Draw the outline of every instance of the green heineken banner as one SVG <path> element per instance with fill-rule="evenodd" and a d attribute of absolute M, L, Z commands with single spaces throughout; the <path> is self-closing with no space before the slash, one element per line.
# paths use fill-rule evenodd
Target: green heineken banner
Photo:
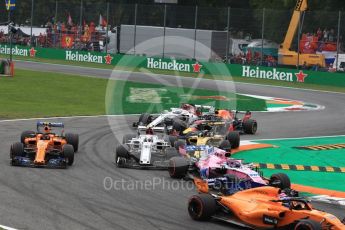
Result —
<path fill-rule="evenodd" d="M 146 69 L 150 71 L 170 71 L 173 73 L 189 73 L 201 76 L 200 74 L 207 74 L 259 79 L 293 83 L 300 84 L 308 83 L 312 84 L 345 87 L 345 74 L 341 73 L 318 72 L 283 68 L 278 68 L 255 66 L 231 64 L 191 61 L 193 60 L 185 60 L 162 58 L 139 56 L 115 54 L 117 55 L 95 52 L 79 51 L 47 48 L 15 46 L 12 49 L 12 55 L 33 58 L 39 58 L 63 60 L 73 62 L 93 63 L 127 67 L 129 68 Z M 11 53 L 11 48 L 7 45 L 0 44 L 0 54 L 5 54 L 7 55 Z"/>

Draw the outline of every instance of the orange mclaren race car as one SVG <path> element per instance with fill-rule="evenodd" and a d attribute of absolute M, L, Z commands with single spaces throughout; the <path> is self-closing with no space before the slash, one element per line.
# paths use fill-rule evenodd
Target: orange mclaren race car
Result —
<path fill-rule="evenodd" d="M 78 151 L 79 137 L 77 134 L 68 133 L 64 134 L 64 123 L 46 122 L 37 122 L 37 132 L 31 131 L 24 131 L 21 135 L 21 142 L 17 142 L 12 145 L 10 151 L 11 165 L 16 166 L 38 167 L 42 167 L 65 168 L 72 165 L 74 161 L 74 153 Z M 52 128 L 62 128 L 61 133 L 57 134 L 52 131 Z"/>
<path fill-rule="evenodd" d="M 336 230 L 345 229 L 344 220 L 343 222 L 333 215 L 325 212 L 314 209 L 307 199 L 299 197 L 297 192 L 289 189 L 283 190 L 275 187 L 267 186 L 250 189 L 237 192 L 231 195 L 225 195 L 209 193 L 208 186 L 204 180 L 196 179 L 195 183 L 201 193 L 197 195 L 193 195 L 189 200 L 188 205 L 188 211 L 191 218 L 195 220 L 207 220 L 212 218 L 253 229 L 279 229 L 310 230 Z"/>

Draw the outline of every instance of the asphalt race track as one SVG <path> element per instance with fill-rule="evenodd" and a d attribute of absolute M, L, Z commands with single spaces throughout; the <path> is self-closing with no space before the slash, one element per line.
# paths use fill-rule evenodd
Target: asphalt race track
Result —
<path fill-rule="evenodd" d="M 0 159 L 1 180 L 0 185 L 0 217 L 1 224 L 20 229 L 172 229 L 239 229 L 226 224 L 210 222 L 195 222 L 189 218 L 186 208 L 187 198 L 196 192 L 189 182 L 171 180 L 165 171 L 118 169 L 113 165 L 114 149 L 118 142 L 110 128 L 106 117 L 79 118 L 55 119 L 65 122 L 66 130 L 79 133 L 80 137 L 80 149 L 76 155 L 75 164 L 67 170 L 40 169 L 12 167 L 9 164 L 9 150 L 12 143 L 18 141 L 21 131 L 34 128 L 36 120 L 11 121 L 0 122 L 1 126 L 0 132 L 2 153 Z M 345 109 L 342 105 L 345 100 L 345 94 L 340 94 L 243 84 L 236 84 L 236 92 L 294 99 L 323 105 L 327 108 L 321 111 L 309 112 L 257 113 L 253 114 L 259 122 L 259 133 L 254 136 L 243 136 L 243 139 L 261 139 L 268 138 L 314 136 L 344 134 L 345 125 L 343 121 Z M 111 71 L 64 66 L 18 62 L 16 67 L 71 73 L 79 73 L 90 76 L 108 78 Z M 344 208 L 328 204 L 314 204 L 320 209 L 331 212 L 342 219 L 344 215 Z M 133 132 L 126 122 L 119 122 L 112 127 L 113 132 L 120 135 Z M 200 82 L 199 87 L 214 88 L 214 83 L 206 80 Z M 130 80 L 142 80 L 143 74 L 136 73 L 130 76 Z M 183 85 L 189 87 L 192 83 L 193 79 L 183 78 Z M 163 76 L 171 84 L 177 81 L 174 76 Z M 130 122 L 137 118 L 129 116 L 125 118 Z M 149 81 L 155 81 L 150 76 Z"/>

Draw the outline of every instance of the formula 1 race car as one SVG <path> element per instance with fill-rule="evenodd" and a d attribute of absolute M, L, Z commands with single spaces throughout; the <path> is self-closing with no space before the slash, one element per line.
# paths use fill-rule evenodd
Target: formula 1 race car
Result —
<path fill-rule="evenodd" d="M 228 185 L 238 181 L 236 189 L 246 189 L 269 185 L 281 188 L 281 189 L 290 188 L 291 184 L 289 177 L 285 174 L 281 173 L 274 174 L 268 179 L 263 177 L 261 172 L 252 164 L 246 164 L 241 160 L 231 158 L 227 151 L 215 147 L 205 146 L 186 146 L 184 152 L 180 150 L 180 153 L 184 154 L 189 157 L 174 157 L 170 159 L 168 171 L 171 178 L 189 178 L 193 179 L 197 177 L 205 179 L 208 183 L 209 186 L 216 187 L 222 187 L 223 190 L 228 189 L 233 192 L 234 187 L 228 187 Z"/>
<path fill-rule="evenodd" d="M 202 130 L 204 126 L 213 125 L 219 125 L 217 126 L 223 125 L 226 130 L 231 131 L 237 131 L 241 133 L 242 134 L 255 134 L 257 131 L 257 127 L 258 127 L 256 119 L 252 119 L 252 112 L 248 111 L 244 113 L 244 117 L 242 119 L 238 118 L 238 114 L 243 113 L 243 112 L 227 110 L 216 110 L 214 115 L 210 114 L 201 117 L 202 119 L 195 121 L 193 125 L 190 126 L 195 129 Z M 214 124 L 211 123 L 214 122 Z"/>
<path fill-rule="evenodd" d="M 148 129 L 145 134 L 141 134 L 135 135 L 129 134 L 124 136 L 122 144 L 117 147 L 115 153 L 115 163 L 117 167 L 128 168 L 167 169 L 169 160 L 171 158 L 179 155 L 178 151 L 173 147 L 172 147 L 176 139 L 175 137 L 162 134 L 161 136 L 157 135 L 154 135 L 152 129 Z"/>
<path fill-rule="evenodd" d="M 133 127 L 137 127 L 142 130 L 149 128 L 159 128 L 163 131 L 164 130 L 170 133 L 174 130 L 180 132 L 181 132 L 201 116 L 204 114 L 214 114 L 215 108 L 211 106 L 206 106 L 187 104 L 182 104 L 180 108 L 171 108 L 170 111 L 165 111 L 159 115 L 152 115 L 147 113 L 141 114 L 138 122 L 133 122 Z"/>
<path fill-rule="evenodd" d="M 11 165 L 16 166 L 39 167 L 64 168 L 73 164 L 74 160 L 74 153 L 78 151 L 79 137 L 77 134 L 69 133 L 64 134 L 64 123 L 48 122 L 37 122 L 37 131 L 24 131 L 21 135 L 20 142 L 13 143 L 10 150 Z M 57 134 L 52 131 L 52 128 L 62 128 L 61 133 Z"/>
<path fill-rule="evenodd" d="M 243 227 L 254 229 L 283 229 L 306 230 L 316 230 L 327 229 L 338 230 L 345 229 L 344 222 L 340 221 L 336 216 L 325 212 L 314 209 L 308 200 L 304 198 L 298 197 L 298 192 L 288 189 L 283 190 L 279 188 L 269 186 L 254 188 L 237 192 L 230 195 L 224 195 L 220 193 L 210 193 L 206 182 L 196 178 L 195 182 L 200 194 L 191 196 L 188 202 L 188 212 L 191 218 L 198 221 L 213 219 L 223 221 Z"/>
<path fill-rule="evenodd" d="M 185 145 L 182 138 L 184 139 L 187 145 L 194 145 L 198 146 L 202 145 L 206 145 L 218 147 L 222 149 L 228 150 L 238 148 L 240 145 L 240 137 L 239 132 L 235 131 L 228 131 L 224 125 L 224 122 L 207 122 L 202 124 L 202 128 L 200 127 L 201 130 L 193 130 L 193 128 L 189 129 L 189 128 L 184 131 L 182 136 L 178 136 L 182 139 L 175 143 L 176 149 L 181 145 Z"/>

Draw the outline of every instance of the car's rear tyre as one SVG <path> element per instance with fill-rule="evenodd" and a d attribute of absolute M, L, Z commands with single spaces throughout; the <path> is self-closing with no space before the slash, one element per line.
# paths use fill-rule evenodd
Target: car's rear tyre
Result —
<path fill-rule="evenodd" d="M 180 179 L 185 177 L 187 173 L 189 166 L 188 161 L 183 157 L 174 157 L 169 160 L 169 162 L 168 171 L 171 178 Z"/>
<path fill-rule="evenodd" d="M 170 159 L 174 157 L 178 157 L 179 155 L 178 151 L 173 147 L 168 147 L 165 149 L 166 159 Z"/>
<path fill-rule="evenodd" d="M 271 175 L 269 182 L 269 186 L 270 185 L 274 187 L 277 187 L 281 189 L 291 188 L 291 182 L 289 178 L 286 174 L 282 173 L 278 173 L 276 174 Z M 277 183 L 278 182 L 280 183 Z"/>
<path fill-rule="evenodd" d="M 79 146 L 79 135 L 77 134 L 71 133 L 67 133 L 65 134 L 65 138 L 67 142 L 67 143 L 73 146 L 75 152 L 78 152 Z"/>
<path fill-rule="evenodd" d="M 175 142 L 179 140 L 178 139 L 176 136 L 169 135 L 168 137 L 168 141 L 172 148 L 173 147 L 174 147 Z"/>
<path fill-rule="evenodd" d="M 232 149 L 237 148 L 240 146 L 240 136 L 239 132 L 235 131 L 230 131 L 232 132 L 228 132 L 228 134 L 226 136 L 226 140 L 228 140 L 230 142 L 231 146 Z"/>
<path fill-rule="evenodd" d="M 257 131 L 257 122 L 254 120 L 250 119 L 243 121 L 243 131 L 247 134 L 255 134 Z"/>
<path fill-rule="evenodd" d="M 73 146 L 70 144 L 65 144 L 62 149 L 63 156 L 67 159 L 67 165 L 69 165 L 69 166 L 73 165 L 74 161 L 74 151 L 75 153 Z"/>
<path fill-rule="evenodd" d="M 128 159 L 129 157 L 130 159 L 129 148 L 127 145 L 123 144 L 122 144 L 118 146 L 117 146 L 116 150 L 115 153 L 116 151 L 116 156 L 119 157 Z"/>
<path fill-rule="evenodd" d="M 24 146 L 23 143 L 19 142 L 18 142 L 11 144 L 10 153 L 10 158 L 13 159 L 15 157 L 23 157 L 25 154 L 24 150 Z"/>
<path fill-rule="evenodd" d="M 33 137 L 37 134 L 33 131 L 24 131 L 21 133 L 21 137 L 20 139 L 21 143 L 25 144 L 24 143 L 26 138 Z"/>
<path fill-rule="evenodd" d="M 134 138 L 138 136 L 135 134 L 127 134 L 123 136 L 122 144 L 126 144 L 127 143 Z"/>
<path fill-rule="evenodd" d="M 177 140 L 174 144 L 175 149 L 178 151 L 179 151 L 180 147 L 182 147 L 186 145 L 186 142 L 183 140 Z"/>
<path fill-rule="evenodd" d="M 219 148 L 228 152 L 231 152 L 231 145 L 230 141 L 226 140 L 224 140 L 220 143 Z"/>
<path fill-rule="evenodd" d="M 176 130 L 176 131 L 181 133 L 182 132 L 186 129 L 187 129 L 188 126 L 187 123 L 179 119 L 174 119 L 173 124 L 173 129 Z"/>
<path fill-rule="evenodd" d="M 194 195 L 189 199 L 188 204 L 188 212 L 191 218 L 198 221 L 202 221 L 209 220 L 216 212 L 217 205 L 215 200 L 211 195 L 207 194 L 197 194 L 199 195 Z"/>
<path fill-rule="evenodd" d="M 142 125 L 147 125 L 152 122 L 152 118 L 151 114 L 147 113 L 144 113 L 140 115 L 139 120 L 139 124 Z"/>
<path fill-rule="evenodd" d="M 307 219 L 301 219 L 303 220 L 299 220 L 297 224 L 295 225 L 294 230 L 320 230 L 322 229 L 322 225 L 320 223 L 313 220 Z"/>

